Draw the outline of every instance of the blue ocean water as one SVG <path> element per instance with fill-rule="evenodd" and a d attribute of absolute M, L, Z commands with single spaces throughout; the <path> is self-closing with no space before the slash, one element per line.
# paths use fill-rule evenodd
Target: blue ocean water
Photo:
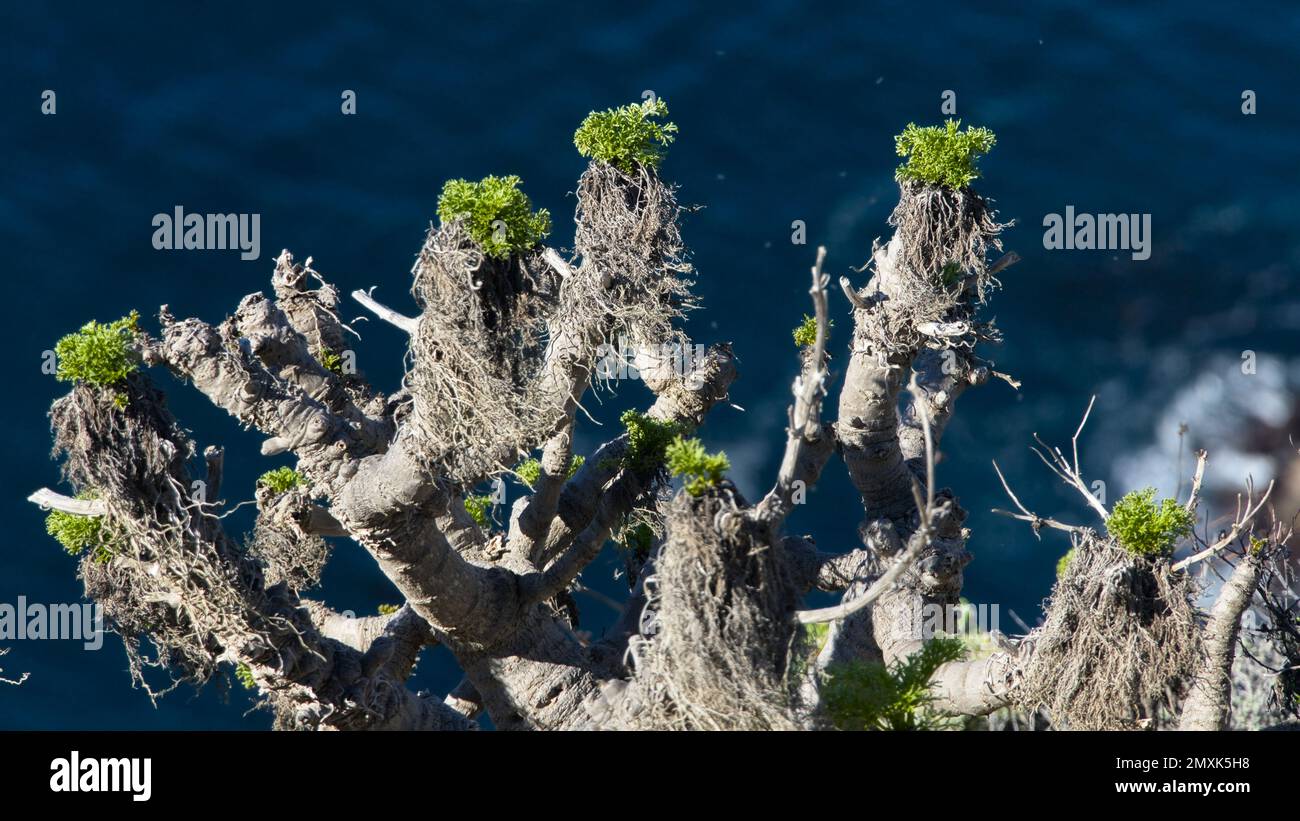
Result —
<path fill-rule="evenodd" d="M 1092 393 L 1100 395 L 1084 444 L 1085 469 L 1123 492 L 1131 481 L 1133 452 L 1163 453 L 1174 432 L 1160 422 L 1173 394 L 1216 367 L 1222 395 L 1249 389 L 1224 380 L 1243 349 L 1258 352 L 1275 392 L 1293 390 L 1300 346 L 1298 153 L 1300 13 L 1290 4 L 1166 4 L 1142 9 L 1120 2 L 980 3 L 978 7 L 886 2 L 854 7 L 763 0 L 733 7 L 675 2 L 604 10 L 505 0 L 488 5 L 439 3 L 341 9 L 320 5 L 177 4 L 166 8 L 8 4 L 0 13 L 0 241 L 5 252 L 7 382 L 0 475 L 0 602 L 79 600 L 74 564 L 43 531 L 43 515 L 23 499 L 36 487 L 58 483 L 45 412 L 63 388 L 40 370 L 41 353 L 89 318 L 113 319 L 135 308 L 150 319 L 163 302 L 177 315 L 219 321 L 246 293 L 265 288 L 279 248 L 306 258 L 344 291 L 371 287 L 397 309 L 410 311 L 408 273 L 444 179 L 516 172 L 535 202 L 556 214 L 555 244 L 569 245 L 574 184 L 583 167 L 570 139 L 586 112 L 636 100 L 648 89 L 665 99 L 682 131 L 662 169 L 686 202 L 703 206 L 685 224 L 703 306 L 689 326 L 697 342 L 732 341 L 742 361 L 732 409 L 718 408 L 701 434 L 710 447 L 728 451 L 741 490 L 756 496 L 775 476 L 796 356 L 788 332 L 806 310 L 806 275 L 816 244 L 826 244 L 835 277 L 864 262 L 895 201 L 893 137 L 907 122 L 938 123 L 942 92 L 955 90 L 958 117 L 998 133 L 978 186 L 1015 225 L 1006 242 L 1023 257 L 991 304 L 1007 342 L 989 355 L 1024 384 L 1018 392 L 999 381 L 965 395 L 945 440 L 939 479 L 959 494 L 974 532 L 966 596 L 1034 619 L 1064 545 L 988 512 L 1006 503 L 988 464 L 995 458 L 1038 512 L 1081 520 L 1086 514 L 1026 450 L 1033 432 L 1064 443 Z M 0 685 L 0 728 L 257 728 L 270 723 L 241 693 L 179 691 L 155 706 L 129 683 L 119 641 L 91 653 L 72 642 L 15 641 L 0 667 L 32 675 L 21 689 Z M 250 499 L 255 476 L 286 461 L 259 457 L 258 440 L 194 392 L 159 373 L 174 411 L 199 443 L 228 446 L 227 499 Z M 155 252 L 150 219 L 179 205 L 192 212 L 260 213 L 262 258 L 243 262 L 235 252 Z M 1044 250 L 1041 219 L 1070 205 L 1080 211 L 1152 214 L 1152 258 L 1136 262 L 1125 253 Z M 829 549 L 849 548 L 861 510 L 842 470 L 834 466 L 790 526 Z M 368 612 L 396 595 L 359 547 L 340 545 L 322 595 L 337 608 Z M 395 330 L 371 322 L 358 346 L 358 364 L 382 390 L 402 378 L 402 344 Z M 635 383 L 592 405 L 603 429 L 588 425 L 579 445 L 602 441 L 621 408 L 647 401 Z M 443 650 L 422 661 L 416 685 L 443 693 L 459 678 Z M 615 563 L 609 556 L 588 571 L 587 583 L 616 590 Z M 609 620 L 598 601 L 581 601 L 595 631 Z M 806 222 L 809 246 L 791 244 L 792 221 Z M 340 114 L 342 90 L 356 91 L 357 115 Z M 57 115 L 40 114 L 43 90 L 57 92 Z M 1258 114 L 1241 113 L 1245 89 L 1255 91 Z M 837 328 L 849 327 L 846 304 L 836 301 Z"/>

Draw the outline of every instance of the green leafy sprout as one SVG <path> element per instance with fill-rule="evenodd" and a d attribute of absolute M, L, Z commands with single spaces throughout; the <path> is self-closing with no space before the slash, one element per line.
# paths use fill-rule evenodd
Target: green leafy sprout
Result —
<path fill-rule="evenodd" d="M 1071 563 L 1074 559 L 1076 554 L 1076 548 L 1071 547 L 1058 561 L 1056 567 L 1056 574 L 1058 579 L 1063 578 L 1068 570 Z"/>
<path fill-rule="evenodd" d="M 675 476 L 682 476 L 684 480 L 684 487 L 691 496 L 700 496 L 720 483 L 725 472 L 731 467 L 724 451 L 709 455 L 700 439 L 692 438 L 688 439 L 678 435 L 667 447 L 665 453 L 669 470 Z"/>
<path fill-rule="evenodd" d="M 621 463 L 641 477 L 654 472 L 663 463 L 667 447 L 681 431 L 680 426 L 673 422 L 660 421 L 635 410 L 627 410 L 619 417 L 628 434 L 628 444 Z"/>
<path fill-rule="evenodd" d="M 396 613 L 401 609 L 401 605 L 391 604 L 380 604 L 378 607 L 378 613 L 381 615 L 390 615 Z"/>
<path fill-rule="evenodd" d="M 795 345 L 801 348 L 814 345 L 816 341 L 817 325 L 815 317 L 804 315 L 803 322 L 794 329 L 792 333 Z M 830 330 L 833 326 L 833 321 L 828 320 L 827 333 L 827 342 L 830 338 Z"/>
<path fill-rule="evenodd" d="M 464 501 L 464 506 L 471 517 L 480 527 L 487 528 L 491 523 L 491 512 L 493 505 L 492 499 L 489 494 L 467 496 Z"/>
<path fill-rule="evenodd" d="M 880 662 L 858 661 L 833 666 L 826 672 L 821 691 L 826 714 L 837 728 L 844 730 L 919 730 L 940 729 L 947 726 L 943 716 L 930 709 L 934 697 L 930 680 L 941 665 L 964 658 L 967 651 L 963 641 L 958 637 L 940 636 L 929 641 L 914 654 L 887 667 Z"/>
<path fill-rule="evenodd" d="M 910 122 L 902 133 L 895 137 L 897 154 L 907 160 L 896 169 L 896 180 L 944 186 L 953 189 L 961 189 L 980 176 L 976 163 L 979 156 L 988 153 L 997 141 L 994 134 L 990 129 L 969 127 L 964 131 L 960 130 L 960 120 L 948 119 L 944 126 L 919 127 Z"/>
<path fill-rule="evenodd" d="M 541 475 L 541 464 L 540 460 L 533 458 L 522 462 L 514 468 L 514 472 L 519 480 L 530 489 L 535 486 Z M 580 455 L 573 455 L 565 478 L 572 478 L 585 462 L 585 457 Z"/>
<path fill-rule="evenodd" d="M 662 99 L 655 99 L 598 112 L 590 112 L 575 132 L 574 143 L 581 156 L 612 165 L 630 175 L 637 165 L 652 169 L 657 168 L 663 157 L 666 146 L 672 142 L 678 129 L 673 122 L 659 123 L 657 119 L 668 116 L 668 108 Z"/>
<path fill-rule="evenodd" d="M 257 481 L 258 485 L 267 487 L 275 494 L 282 494 L 294 488 L 307 486 L 306 479 L 294 469 L 287 466 L 283 466 L 263 473 Z"/>
<path fill-rule="evenodd" d="M 81 515 L 58 510 L 51 510 L 46 518 L 46 532 L 58 541 L 69 555 L 77 556 L 87 549 L 92 549 L 95 561 L 106 564 L 114 554 L 111 544 L 112 540 L 104 524 L 103 517 Z M 76 498 L 86 500 L 98 498 L 93 491 L 85 491 L 77 494 Z"/>
<path fill-rule="evenodd" d="M 343 360 L 342 355 L 328 348 L 322 348 L 319 363 L 327 370 L 341 376 L 343 375 Z"/>
<path fill-rule="evenodd" d="M 56 379 L 63 381 L 83 382 L 102 387 L 117 385 L 139 367 L 130 345 L 138 332 L 138 312 L 132 311 L 129 315 L 110 323 L 89 322 L 76 332 L 65 336 L 56 343 L 54 350 L 57 362 Z"/>
<path fill-rule="evenodd" d="M 242 687 L 247 690 L 255 689 L 256 683 L 250 667 L 245 662 L 240 662 L 236 667 L 235 674 L 236 678 Z"/>
<path fill-rule="evenodd" d="M 486 255 L 499 259 L 507 259 L 511 253 L 526 251 L 536 247 L 551 231 L 551 217 L 546 209 L 532 210 L 532 201 L 519 188 L 521 180 L 517 175 L 502 177 L 488 176 L 477 182 L 455 179 L 445 183 L 438 202 L 438 216 L 443 223 L 462 220 L 468 233 Z"/>
<path fill-rule="evenodd" d="M 1106 524 L 1107 531 L 1130 555 L 1151 558 L 1171 556 L 1178 540 L 1192 533 L 1195 522 L 1194 514 L 1172 499 L 1156 500 L 1154 487 L 1138 491 L 1132 491 L 1116 502 Z"/>

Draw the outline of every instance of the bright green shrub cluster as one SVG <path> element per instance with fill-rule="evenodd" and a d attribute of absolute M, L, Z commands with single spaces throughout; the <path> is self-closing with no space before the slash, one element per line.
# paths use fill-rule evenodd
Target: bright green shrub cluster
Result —
<path fill-rule="evenodd" d="M 662 159 L 665 147 L 673 141 L 678 128 L 673 122 L 660 123 L 655 120 L 667 116 L 668 110 L 663 100 L 656 99 L 639 104 L 634 103 L 601 112 L 590 112 L 575 133 L 574 143 L 581 156 L 610 164 L 629 174 L 639 165 L 649 168 L 656 168 Z"/>
<path fill-rule="evenodd" d="M 493 504 L 491 496 L 485 495 L 472 495 L 465 498 L 464 505 L 466 510 L 474 521 L 481 527 L 489 527 L 491 523 L 491 511 Z"/>
<path fill-rule="evenodd" d="M 487 256 L 505 260 L 512 252 L 522 252 L 536 247 L 551 230 L 550 213 L 545 209 L 532 211 L 532 202 L 518 187 L 522 180 L 517 176 L 511 175 L 506 177 L 488 176 L 477 182 L 456 179 L 445 182 L 438 204 L 438 214 L 441 221 L 447 223 L 460 219 L 471 237 Z"/>
<path fill-rule="evenodd" d="M 720 483 L 724 473 L 731 467 L 724 452 L 708 454 L 701 441 L 695 438 L 686 439 L 679 435 L 666 447 L 665 456 L 669 470 L 675 476 L 682 476 L 684 480 L 684 487 L 691 496 L 699 496 Z"/>
<path fill-rule="evenodd" d="M 814 345 L 816 341 L 817 327 L 816 317 L 804 315 L 803 322 L 792 331 L 795 345 L 802 348 Z M 828 320 L 827 333 L 827 342 L 830 338 L 830 330 L 833 326 L 833 321 Z"/>
<path fill-rule="evenodd" d="M 105 325 L 93 320 L 74 333 L 65 336 L 57 342 L 54 349 L 57 362 L 56 378 L 61 381 L 80 381 L 99 386 L 109 386 L 118 383 L 138 367 L 130 345 L 138 331 L 138 313 L 134 311 L 130 315 Z"/>
<path fill-rule="evenodd" d="M 997 143 L 994 133 L 986 128 L 967 128 L 964 132 L 959 130 L 960 122 L 949 119 L 944 126 L 919 127 L 910 122 L 902 133 L 896 136 L 896 153 L 907 160 L 896 169 L 896 179 L 944 186 L 954 189 L 964 188 L 981 175 L 975 165 L 979 156 L 987 153 Z"/>
<path fill-rule="evenodd" d="M 251 670 L 246 663 L 240 662 L 236 667 L 235 674 L 238 681 L 245 690 L 252 690 L 257 686 Z"/>
<path fill-rule="evenodd" d="M 277 495 L 288 491 L 293 488 L 302 487 L 307 484 L 305 478 L 295 470 L 286 466 L 282 466 L 262 474 L 257 481 L 257 485 L 269 488 Z"/>
<path fill-rule="evenodd" d="M 541 475 L 541 463 L 539 459 L 532 458 L 522 462 L 515 467 L 514 472 L 521 482 L 531 489 L 535 486 Z M 565 478 L 571 478 L 585 462 L 585 457 L 580 455 L 573 455 Z"/>
<path fill-rule="evenodd" d="M 390 615 L 396 613 L 401 609 L 401 605 L 389 604 L 380 604 L 377 610 L 380 615 Z"/>
<path fill-rule="evenodd" d="M 1152 558 L 1171 555 L 1177 541 L 1191 533 L 1195 523 L 1194 514 L 1186 510 L 1173 499 L 1156 500 L 1154 487 L 1128 493 L 1115 504 L 1106 524 L 1107 531 L 1132 555 Z"/>
<path fill-rule="evenodd" d="M 926 709 L 934 700 L 930 680 L 941 665 L 964 658 L 966 648 L 961 638 L 942 636 L 929 641 L 916 653 L 887 667 L 879 662 L 859 661 L 834 666 L 827 671 L 821 690 L 824 709 L 834 725 L 841 730 L 914 730 L 933 729 L 943 726 L 943 720 Z"/>
<path fill-rule="evenodd" d="M 323 348 L 320 357 L 320 364 L 327 370 L 340 376 L 344 375 L 343 370 L 343 359 L 340 354 L 328 348 Z"/>
<path fill-rule="evenodd" d="M 87 549 L 93 550 L 95 560 L 103 563 L 111 559 L 113 552 L 110 544 L 111 540 L 105 528 L 103 517 L 81 515 L 58 510 L 51 510 L 46 518 L 46 532 L 58 541 L 69 555 L 77 556 Z M 93 499 L 97 496 L 92 492 L 77 493 L 77 499 Z"/>
<path fill-rule="evenodd" d="M 680 428 L 676 423 L 660 421 L 634 410 L 628 410 L 619 417 L 628 434 L 628 446 L 622 460 L 623 465 L 639 475 L 646 475 L 656 470 L 663 461 L 667 447 L 680 432 Z"/>
<path fill-rule="evenodd" d="M 1056 568 L 1056 574 L 1058 579 L 1063 578 L 1075 556 L 1076 548 L 1071 547 L 1058 561 Z"/>

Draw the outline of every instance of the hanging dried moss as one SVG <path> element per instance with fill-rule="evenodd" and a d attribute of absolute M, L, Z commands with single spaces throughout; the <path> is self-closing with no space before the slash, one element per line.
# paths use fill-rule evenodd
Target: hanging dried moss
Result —
<path fill-rule="evenodd" d="M 565 279 L 562 313 L 573 326 L 587 328 L 585 336 L 616 345 L 621 335 L 628 344 L 662 350 L 662 346 L 685 346 L 689 340 L 672 324 L 694 305 L 690 293 L 692 266 L 688 263 L 678 223 L 682 211 L 671 188 L 651 169 L 638 164 L 630 174 L 606 163 L 592 162 L 578 182 L 575 245 L 584 262 L 577 275 Z"/>
<path fill-rule="evenodd" d="M 545 401 L 540 380 L 546 349 L 547 316 L 554 310 L 559 278 L 535 255 L 512 255 L 503 260 L 486 256 L 473 242 L 458 220 L 429 231 L 413 270 L 413 294 L 425 312 L 411 340 L 413 363 L 408 379 L 414 398 L 409 425 L 424 448 L 422 456 L 434 471 L 471 485 L 491 472 L 508 468 L 519 454 L 534 448 L 556 423 L 560 410 Z"/>
<path fill-rule="evenodd" d="M 634 637 L 630 650 L 637 673 L 633 692 L 621 703 L 626 726 L 644 729 L 797 729 L 795 679 L 790 670 L 797 633 L 792 617 L 799 594 L 789 574 L 781 545 L 761 538 L 747 523 L 731 487 L 726 485 L 697 498 L 680 492 L 667 509 L 667 538 L 655 562 L 655 573 L 645 580 L 649 598 L 641 637 Z"/>
<path fill-rule="evenodd" d="M 1189 687 L 1201 654 L 1201 635 L 1194 608 L 1195 586 L 1185 573 L 1170 573 L 1168 562 L 1132 556 L 1112 540 L 1090 534 L 1076 539 L 1073 554 L 1047 604 L 1047 621 L 1030 639 L 1036 644 L 1016 693 L 1017 703 L 1031 711 L 1043 706 L 1048 712 L 1054 727 L 1093 730 L 1135 729 L 1177 713 L 1176 706 Z"/>
<path fill-rule="evenodd" d="M 110 392 L 82 384 L 54 403 L 51 413 L 56 455 L 63 455 L 65 479 L 77 489 L 93 488 L 106 508 L 105 527 L 115 534 L 113 555 L 105 562 L 88 552 L 79 565 L 87 596 L 102 604 L 107 622 L 126 639 L 132 674 L 138 684 L 149 690 L 143 671 L 152 665 L 167 668 L 175 681 L 205 682 L 214 672 L 220 656 L 232 642 L 257 642 L 261 636 L 249 626 L 260 621 L 252 598 L 262 590 L 259 568 L 223 537 L 214 517 L 188 496 L 189 482 L 184 463 L 192 454 L 192 446 L 163 404 L 163 397 L 141 374 L 132 374 L 116 387 L 131 400 L 124 409 L 116 406 Z M 146 634 L 157 654 L 150 658 L 138 643 Z"/>

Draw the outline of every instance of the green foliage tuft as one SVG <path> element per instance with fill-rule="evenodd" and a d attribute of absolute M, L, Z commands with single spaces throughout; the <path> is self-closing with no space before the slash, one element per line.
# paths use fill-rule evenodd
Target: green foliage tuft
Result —
<path fill-rule="evenodd" d="M 244 689 L 249 690 L 255 689 L 256 683 L 251 670 L 246 663 L 240 662 L 236 667 L 235 674 L 238 681 Z"/>
<path fill-rule="evenodd" d="M 512 175 L 504 177 L 488 176 L 478 182 L 456 179 L 447 181 L 438 200 L 438 214 L 444 224 L 459 219 L 463 221 L 469 234 L 487 256 L 505 260 L 513 252 L 522 252 L 536 247 L 551 230 L 550 213 L 545 209 L 532 211 L 532 202 L 518 187 L 522 180 L 517 176 Z M 501 226 L 493 225 L 500 220 Z"/>
<path fill-rule="evenodd" d="M 304 477 L 295 470 L 286 466 L 282 466 L 262 474 L 257 481 L 258 485 L 268 487 L 276 494 L 280 494 L 294 488 L 306 486 L 307 482 Z"/>
<path fill-rule="evenodd" d="M 817 325 L 815 317 L 804 315 L 803 322 L 794 329 L 792 334 L 796 346 L 803 348 L 814 345 L 816 341 Z M 827 342 L 830 338 L 830 330 L 833 326 L 833 321 L 828 319 L 827 334 Z"/>
<path fill-rule="evenodd" d="M 680 426 L 673 422 L 663 422 L 635 410 L 628 410 L 619 417 L 628 434 L 628 446 L 622 461 L 623 465 L 639 475 L 644 476 L 653 472 L 664 462 L 666 448 L 680 432 Z"/>
<path fill-rule="evenodd" d="M 1186 510 L 1173 499 L 1156 500 L 1154 487 L 1128 493 L 1115 504 L 1106 524 L 1106 529 L 1131 555 L 1153 558 L 1171 555 L 1177 541 L 1191 533 L 1195 523 L 1194 514 Z"/>
<path fill-rule="evenodd" d="M 1063 578 L 1067 571 L 1070 564 L 1075 556 L 1076 548 L 1071 547 L 1058 561 L 1056 568 L 1056 574 L 1058 579 Z"/>
<path fill-rule="evenodd" d="M 944 126 L 919 127 L 910 122 L 902 133 L 896 136 L 896 153 L 907 160 L 896 169 L 896 179 L 944 186 L 954 189 L 964 188 L 981 175 L 975 165 L 979 156 L 988 153 L 997 141 L 994 133 L 986 128 L 967 128 L 964 132 L 959 130 L 960 122 L 949 119 Z"/>
<path fill-rule="evenodd" d="M 531 458 L 520 463 L 514 468 L 514 472 L 519 480 L 530 489 L 535 486 L 541 475 L 541 464 L 539 459 Z M 566 474 L 566 478 L 572 478 L 585 462 L 585 457 L 580 455 L 574 455 L 571 459 L 569 467 Z"/>
<path fill-rule="evenodd" d="M 57 342 L 54 349 L 57 362 L 56 378 L 61 381 L 78 381 L 100 386 L 110 386 L 118 383 L 139 367 L 129 346 L 138 332 L 138 313 L 133 311 L 128 316 L 107 324 L 91 321 L 76 332 L 65 336 Z"/>
<path fill-rule="evenodd" d="M 493 505 L 491 495 L 469 495 L 464 501 L 464 506 L 471 517 L 480 527 L 487 528 L 491 526 L 491 512 Z"/>
<path fill-rule="evenodd" d="M 581 156 L 610 164 L 629 174 L 639 165 L 649 168 L 656 168 L 663 158 L 664 148 L 673 141 L 678 128 L 673 122 L 659 123 L 654 119 L 668 116 L 668 108 L 662 99 L 635 103 L 601 112 L 591 112 L 575 132 L 574 143 Z"/>
<path fill-rule="evenodd" d="M 92 550 L 96 562 L 105 563 L 111 559 L 113 555 L 110 537 L 104 525 L 103 516 L 85 516 L 52 509 L 46 517 L 46 532 L 58 541 L 69 555 L 76 556 L 88 548 Z M 77 494 L 77 499 L 92 499 L 97 498 L 96 494 L 88 491 Z"/>
<path fill-rule="evenodd" d="M 401 609 L 401 605 L 389 604 L 380 604 L 378 607 L 378 613 L 381 615 L 390 615 L 397 612 Z"/>
<path fill-rule="evenodd" d="M 327 370 L 335 374 L 340 376 L 344 375 L 343 370 L 343 358 L 340 354 L 328 348 L 323 348 L 320 357 L 320 364 Z"/>
<path fill-rule="evenodd" d="M 834 666 L 828 670 L 821 691 L 826 714 L 837 728 L 844 730 L 916 730 L 937 729 L 947 726 L 943 718 L 928 709 L 934 698 L 929 681 L 941 665 L 964 658 L 967 649 L 960 637 L 940 636 L 929 641 L 916 653 L 887 667 L 879 662 L 859 661 Z"/>
<path fill-rule="evenodd" d="M 684 487 L 691 496 L 699 496 L 720 483 L 724 473 L 731 467 L 724 451 L 713 454 L 707 453 L 701 441 L 694 438 L 686 439 L 679 435 L 670 443 L 665 452 L 669 471 L 675 476 L 681 476 L 685 479 Z"/>

